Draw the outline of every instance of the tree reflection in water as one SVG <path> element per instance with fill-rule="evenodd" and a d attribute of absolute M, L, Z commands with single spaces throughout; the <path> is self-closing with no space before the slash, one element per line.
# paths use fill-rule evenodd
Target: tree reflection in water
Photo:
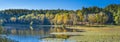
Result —
<path fill-rule="evenodd" d="M 63 35 L 62 33 L 61 35 L 59 34 L 59 35 L 51 35 L 50 33 L 53 33 L 53 32 L 77 32 L 77 30 L 74 30 L 74 29 L 68 29 L 64 27 L 31 27 L 34 28 L 34 29 L 31 30 L 30 27 L 28 28 L 27 27 L 24 28 L 22 27 L 17 28 L 17 27 L 13 27 L 9 29 L 4 29 L 4 31 L 5 33 L 4 34 L 7 34 L 7 35 L 12 34 L 12 35 L 21 35 L 22 36 L 23 35 L 23 36 L 30 36 L 31 35 L 31 36 L 40 36 L 41 39 L 43 39 L 43 38 L 62 38 L 62 39 L 66 39 L 70 37 L 70 35 Z M 26 29 L 25 28 L 26 28 Z"/>
<path fill-rule="evenodd" d="M 57 33 L 62 32 L 79 32 L 75 29 L 69 29 L 61 27 L 55 27 L 50 29 L 50 33 L 55 32 Z M 66 39 L 70 37 L 71 35 L 58 34 L 55 34 L 53 35 L 45 38 L 59 38 Z"/>
<path fill-rule="evenodd" d="M 2 34 L 4 29 L 2 28 L 4 27 L 0 26 L 0 42 L 16 42 L 16 41 L 11 40 L 1 35 Z"/>

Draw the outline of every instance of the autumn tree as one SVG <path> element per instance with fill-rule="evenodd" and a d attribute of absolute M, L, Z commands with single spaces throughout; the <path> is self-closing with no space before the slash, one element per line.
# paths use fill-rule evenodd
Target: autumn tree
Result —
<path fill-rule="evenodd" d="M 84 18 L 83 14 L 82 14 L 81 10 L 77 10 L 76 12 L 78 17 L 78 21 L 79 21 L 83 22 Z"/>
<path fill-rule="evenodd" d="M 100 12 L 99 14 L 99 18 L 98 19 L 100 24 L 103 24 L 107 22 L 108 20 L 108 15 L 104 14 L 106 13 Z"/>
<path fill-rule="evenodd" d="M 63 18 L 63 24 L 68 24 L 69 18 L 68 13 L 64 13 Z"/>
<path fill-rule="evenodd" d="M 10 20 L 14 22 L 17 20 L 16 17 L 11 17 Z"/>
<path fill-rule="evenodd" d="M 96 14 L 89 14 L 88 17 L 88 21 L 91 23 L 97 23 L 97 18 Z"/>
<path fill-rule="evenodd" d="M 88 17 L 89 22 L 94 23 L 103 24 L 107 22 L 108 21 L 108 17 L 105 13 L 101 12 L 100 13 L 94 14 L 89 14 Z"/>

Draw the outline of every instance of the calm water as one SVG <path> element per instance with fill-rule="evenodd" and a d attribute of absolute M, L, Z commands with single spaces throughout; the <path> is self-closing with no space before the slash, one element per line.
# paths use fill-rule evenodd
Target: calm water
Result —
<path fill-rule="evenodd" d="M 49 42 L 58 41 L 56 39 L 63 39 L 59 41 L 64 42 L 69 42 L 71 41 L 66 39 L 70 36 L 66 35 L 52 35 L 49 33 L 56 32 L 68 32 L 66 31 L 72 32 L 72 30 L 60 28 L 61 27 L 57 28 L 56 28 L 48 26 L 35 26 L 21 25 L 6 25 L 1 27 L 4 28 L 4 34 L 3 32 L 2 36 L 6 36 L 5 37 L 18 42 Z M 54 39 L 53 39 L 50 41 L 46 41 L 45 38 L 56 38 Z M 72 41 L 70 42 L 74 42 L 76 41 Z"/>

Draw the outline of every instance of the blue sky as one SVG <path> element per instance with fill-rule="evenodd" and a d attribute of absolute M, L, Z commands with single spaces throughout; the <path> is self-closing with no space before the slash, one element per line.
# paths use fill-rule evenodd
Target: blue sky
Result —
<path fill-rule="evenodd" d="M 7 9 L 59 9 L 57 8 L 62 9 L 72 10 L 81 9 L 83 7 L 89 7 L 93 6 L 104 7 L 110 4 L 120 4 L 120 0 L 0 0 L 0 10 Z"/>

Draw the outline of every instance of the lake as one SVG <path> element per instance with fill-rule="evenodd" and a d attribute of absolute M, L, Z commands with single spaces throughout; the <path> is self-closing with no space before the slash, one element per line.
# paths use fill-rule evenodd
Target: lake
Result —
<path fill-rule="evenodd" d="M 73 40 L 68 40 L 67 38 L 71 37 L 67 35 L 57 35 L 59 34 L 55 35 L 49 33 L 56 32 L 73 32 L 73 30 L 71 29 L 67 29 L 60 27 L 44 26 L 36 26 L 22 25 L 16 25 L 12 24 L 10 25 L 5 25 L 1 27 L 4 28 L 4 31 L 1 36 L 3 36 L 7 38 L 15 41 L 16 42 L 54 42 L 52 41 L 56 42 L 54 41 L 67 42 L 76 42 Z M 52 38 L 53 39 L 48 39 L 48 38 Z M 48 40 L 46 40 L 47 37 Z M 74 31 L 75 31 L 75 30 L 74 29 Z"/>
<path fill-rule="evenodd" d="M 0 42 L 3 42 L 9 40 L 7 41 L 18 42 L 120 42 L 120 26 L 114 26 L 98 27 L 93 27 L 81 26 L 71 27 L 71 28 L 67 26 L 68 27 L 61 26 L 45 25 L 36 25 L 32 26 L 26 25 L 10 24 L 8 25 L 0 26 L 0 32 L 2 27 L 4 29 L 2 29 L 3 31 L 1 35 L 0 34 Z M 2 36 L 3 39 L 1 39 Z M 7 40 L 5 39 L 6 37 L 7 39 Z M 4 41 L 1 41 L 2 40 Z"/>

